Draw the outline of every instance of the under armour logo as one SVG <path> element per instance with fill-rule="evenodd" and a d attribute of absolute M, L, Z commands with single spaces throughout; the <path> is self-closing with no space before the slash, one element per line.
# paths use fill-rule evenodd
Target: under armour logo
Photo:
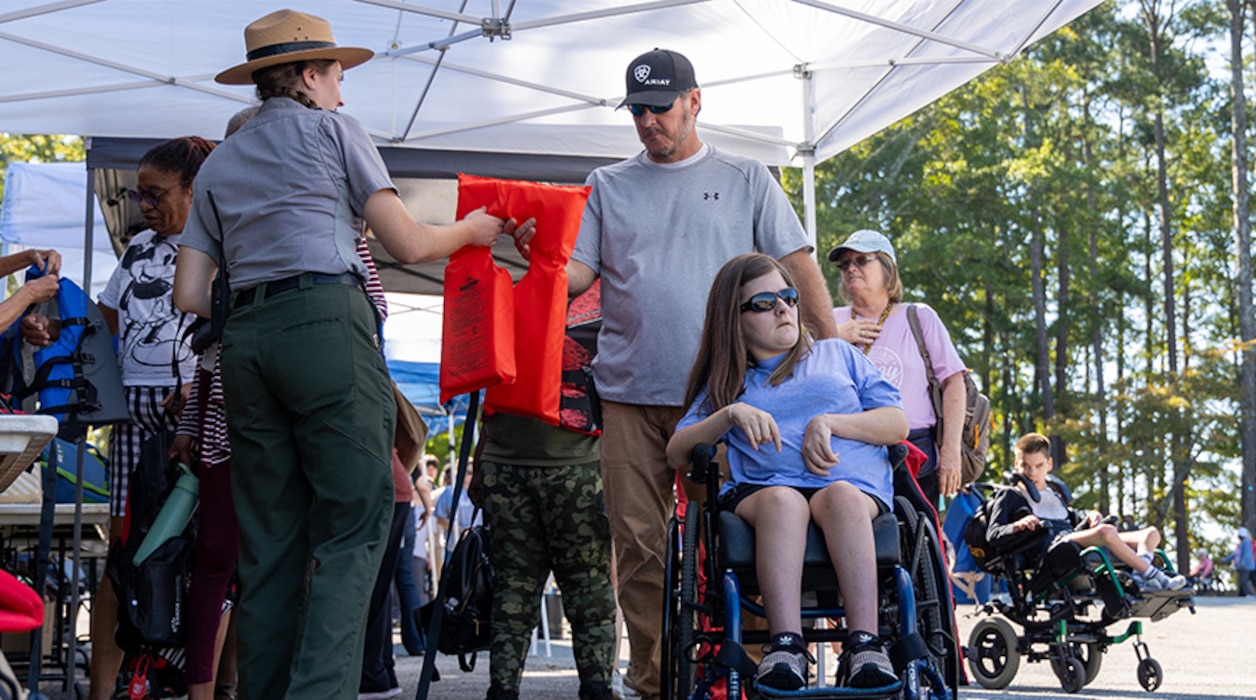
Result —
<path fill-rule="evenodd" d="M 703 192 L 703 200 L 719 200 L 719 193 L 717 192 L 711 193 L 713 192 Z"/>
<path fill-rule="evenodd" d="M 634 68 L 633 75 L 640 83 L 644 83 L 649 76 L 652 68 L 647 64 L 641 64 Z"/>

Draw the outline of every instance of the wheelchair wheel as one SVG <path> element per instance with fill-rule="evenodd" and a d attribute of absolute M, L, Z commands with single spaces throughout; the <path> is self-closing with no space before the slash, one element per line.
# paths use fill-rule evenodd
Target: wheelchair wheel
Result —
<path fill-rule="evenodd" d="M 1153 658 L 1148 657 L 1141 660 L 1137 669 L 1137 675 L 1140 685 L 1148 692 L 1153 692 L 1159 687 L 1163 679 L 1163 673 L 1160 664 Z"/>
<path fill-rule="evenodd" d="M 1103 656 L 1098 644 L 1074 642 L 1069 645 L 1071 656 L 1078 660 L 1084 672 L 1083 679 L 1083 687 L 1092 683 L 1096 678 L 1100 670 Z M 1051 658 L 1050 664 L 1057 677 L 1063 679 L 1056 658 Z"/>
<path fill-rule="evenodd" d="M 1019 667 L 1018 637 L 1009 623 L 1001 618 L 992 618 L 982 619 L 974 628 L 970 636 L 967 653 L 969 670 L 982 687 L 995 690 L 1005 688 L 1013 680 Z"/>
<path fill-rule="evenodd" d="M 949 659 L 953 659 L 957 653 L 950 617 L 950 606 L 943 585 L 945 568 L 940 557 L 941 545 L 931 522 L 918 514 L 907 499 L 898 496 L 896 506 L 906 526 L 903 551 L 913 585 L 918 611 L 918 630 L 928 649 L 934 666 L 947 678 L 951 675 Z"/>
<path fill-rule="evenodd" d="M 1070 694 L 1079 692 L 1085 684 L 1085 670 L 1080 660 L 1068 653 L 1063 660 L 1052 659 L 1051 665 L 1061 683 L 1062 690 Z"/>
<path fill-rule="evenodd" d="M 691 501 L 687 508 L 681 532 L 675 533 L 675 523 L 669 536 L 672 552 L 668 559 L 668 595 L 664 612 L 664 639 L 661 663 L 663 700 L 687 698 L 695 683 L 695 668 L 689 654 L 697 624 L 697 586 L 699 526 L 699 507 Z"/>

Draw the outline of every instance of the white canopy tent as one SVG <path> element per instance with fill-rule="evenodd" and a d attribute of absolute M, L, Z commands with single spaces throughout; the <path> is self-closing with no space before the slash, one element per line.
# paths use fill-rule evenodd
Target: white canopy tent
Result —
<path fill-rule="evenodd" d="M 251 89 L 215 85 L 214 74 L 243 60 L 242 27 L 255 18 L 289 4 L 330 20 L 340 44 L 372 48 L 376 58 L 347 75 L 344 110 L 359 118 L 380 144 L 468 153 L 620 158 L 640 150 L 628 116 L 614 111 L 622 96 L 624 70 L 633 56 L 657 46 L 679 50 L 693 61 L 704 94 L 700 133 L 718 147 L 750 155 L 770 164 L 804 168 L 808 230 L 814 235 L 813 166 L 922 107 L 1095 6 L 1097 0 L 301 0 L 7 0 L 0 15 L 0 131 L 161 138 L 190 134 L 218 136 L 230 115 L 252 100 Z"/>

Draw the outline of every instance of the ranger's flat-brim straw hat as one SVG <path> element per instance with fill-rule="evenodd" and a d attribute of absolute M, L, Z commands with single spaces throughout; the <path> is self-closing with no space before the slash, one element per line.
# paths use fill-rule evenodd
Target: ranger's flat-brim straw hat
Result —
<path fill-rule="evenodd" d="M 267 15 L 249 24 L 244 31 L 247 62 L 227 69 L 215 77 L 217 83 L 237 85 L 251 84 L 253 73 L 264 68 L 290 62 L 323 59 L 338 60 L 345 70 L 366 62 L 374 56 L 374 52 L 365 48 L 337 47 L 329 22 L 319 17 L 288 9 L 283 9 Z"/>

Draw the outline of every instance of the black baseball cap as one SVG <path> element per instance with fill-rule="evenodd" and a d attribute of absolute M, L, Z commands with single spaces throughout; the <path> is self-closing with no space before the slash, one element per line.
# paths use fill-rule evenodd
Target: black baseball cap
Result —
<path fill-rule="evenodd" d="M 657 48 L 636 58 L 630 63 L 626 73 L 626 97 L 618 107 L 636 104 L 663 106 L 670 104 L 681 94 L 697 87 L 693 66 L 687 58 L 678 52 Z"/>

